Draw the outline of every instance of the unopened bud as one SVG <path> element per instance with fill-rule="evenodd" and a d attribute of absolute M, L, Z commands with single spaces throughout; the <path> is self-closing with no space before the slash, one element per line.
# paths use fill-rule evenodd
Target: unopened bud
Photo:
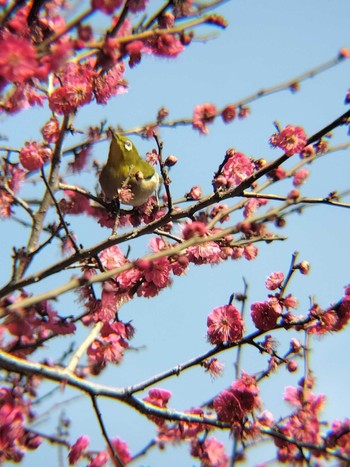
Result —
<path fill-rule="evenodd" d="M 300 269 L 301 274 L 306 275 L 309 273 L 311 267 L 309 262 L 304 260 L 298 266 L 299 271 Z"/>
<path fill-rule="evenodd" d="M 174 166 L 178 161 L 177 157 L 175 155 L 171 155 L 167 157 L 164 163 L 166 165 L 164 166 L 170 167 Z"/>
<path fill-rule="evenodd" d="M 294 189 L 290 191 L 287 197 L 290 200 L 297 200 L 300 196 L 300 191 L 296 189 Z"/>
<path fill-rule="evenodd" d="M 289 360 L 291 361 L 288 361 L 287 366 L 287 370 L 292 373 L 293 372 L 297 371 L 298 367 L 297 363 L 293 360 Z"/>

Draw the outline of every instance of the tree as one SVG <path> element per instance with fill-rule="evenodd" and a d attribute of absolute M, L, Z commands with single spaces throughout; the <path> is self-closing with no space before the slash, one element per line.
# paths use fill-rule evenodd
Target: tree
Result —
<path fill-rule="evenodd" d="M 59 446 L 60 462 L 93 466 L 129 464 L 182 465 L 226 466 L 248 459 L 251 464 L 275 458 L 281 463 L 311 464 L 350 461 L 350 423 L 344 412 L 347 399 L 336 397 L 346 383 L 344 346 L 350 313 L 350 289 L 347 277 L 349 220 L 347 214 L 348 164 L 346 135 L 350 112 L 342 107 L 349 101 L 345 72 L 349 51 L 334 38 L 339 51 L 330 60 L 321 46 L 316 58 L 306 57 L 307 68 L 301 69 L 302 55 L 293 56 L 293 41 L 287 53 L 261 59 L 252 47 L 264 48 L 257 22 L 260 5 L 251 13 L 254 38 L 241 10 L 230 2 L 111 0 L 72 3 L 35 1 L 2 2 L 0 59 L 2 127 L 0 205 L 2 221 L 1 352 L 2 379 L 0 397 L 1 461 L 32 462 Z M 98 180 L 114 132 L 127 136 L 157 169 L 162 180 L 159 191 L 139 207 L 126 206 L 130 175 L 112 201 L 102 195 Z M 310 2 L 303 16 L 327 23 L 326 2 Z M 232 45 L 227 26 L 236 13 L 240 18 L 244 39 Z M 281 31 L 296 27 L 294 23 L 282 24 L 282 11 L 271 2 L 272 21 Z M 281 79 L 262 89 L 260 81 L 268 70 Z M 274 38 L 279 52 L 286 47 L 281 35 Z M 336 32 L 347 16 L 336 12 Z M 262 23 L 271 20 L 268 9 Z M 238 61 L 232 68 L 231 55 Z"/>

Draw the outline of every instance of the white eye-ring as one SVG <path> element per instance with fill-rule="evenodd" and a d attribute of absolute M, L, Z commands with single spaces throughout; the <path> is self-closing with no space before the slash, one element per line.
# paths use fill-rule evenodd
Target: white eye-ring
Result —
<path fill-rule="evenodd" d="M 132 142 L 128 140 L 126 142 L 125 140 L 124 146 L 127 151 L 131 151 L 132 149 Z"/>

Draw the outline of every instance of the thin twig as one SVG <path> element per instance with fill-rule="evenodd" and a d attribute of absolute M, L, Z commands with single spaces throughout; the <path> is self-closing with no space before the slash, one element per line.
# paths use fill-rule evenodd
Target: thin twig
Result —
<path fill-rule="evenodd" d="M 97 403 L 97 398 L 95 395 L 91 395 L 91 399 L 94 410 L 97 418 L 104 438 L 109 448 L 110 452 L 111 459 L 116 467 L 124 467 L 124 464 L 120 458 L 108 436 L 102 417 L 102 416 Z"/>

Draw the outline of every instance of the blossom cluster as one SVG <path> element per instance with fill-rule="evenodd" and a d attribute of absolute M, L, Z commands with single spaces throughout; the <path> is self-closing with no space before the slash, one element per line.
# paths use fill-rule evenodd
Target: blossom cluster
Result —
<path fill-rule="evenodd" d="M 192 0 L 181 1 L 181 6 L 175 5 L 158 17 L 158 31 L 138 38 L 133 32 L 129 17 L 119 20 L 123 2 L 113 1 L 93 0 L 91 14 L 100 11 L 111 17 L 111 29 L 99 43 L 96 39 L 93 23 L 80 24 L 74 31 L 65 20 L 64 4 L 55 1 L 45 2 L 34 21 L 32 17 L 35 6 L 28 2 L 14 11 L 13 15 L 4 26 L 0 34 L 0 91 L 3 91 L 1 109 L 11 114 L 31 106 L 42 105 L 47 99 L 51 110 L 57 114 L 69 115 L 95 99 L 98 104 L 106 104 L 110 98 L 127 90 L 127 82 L 124 78 L 127 59 L 130 67 L 137 65 L 145 54 L 169 58 L 177 57 L 191 42 L 191 35 L 183 33 L 180 26 L 179 32 L 172 32 L 177 22 L 192 12 Z M 129 0 L 128 10 L 132 15 L 144 11 L 148 0 Z M 206 20 L 207 24 L 226 27 L 224 20 L 217 15 L 211 15 Z M 85 53 L 92 49 L 94 53 Z M 50 82 L 52 75 L 55 79 Z"/>

